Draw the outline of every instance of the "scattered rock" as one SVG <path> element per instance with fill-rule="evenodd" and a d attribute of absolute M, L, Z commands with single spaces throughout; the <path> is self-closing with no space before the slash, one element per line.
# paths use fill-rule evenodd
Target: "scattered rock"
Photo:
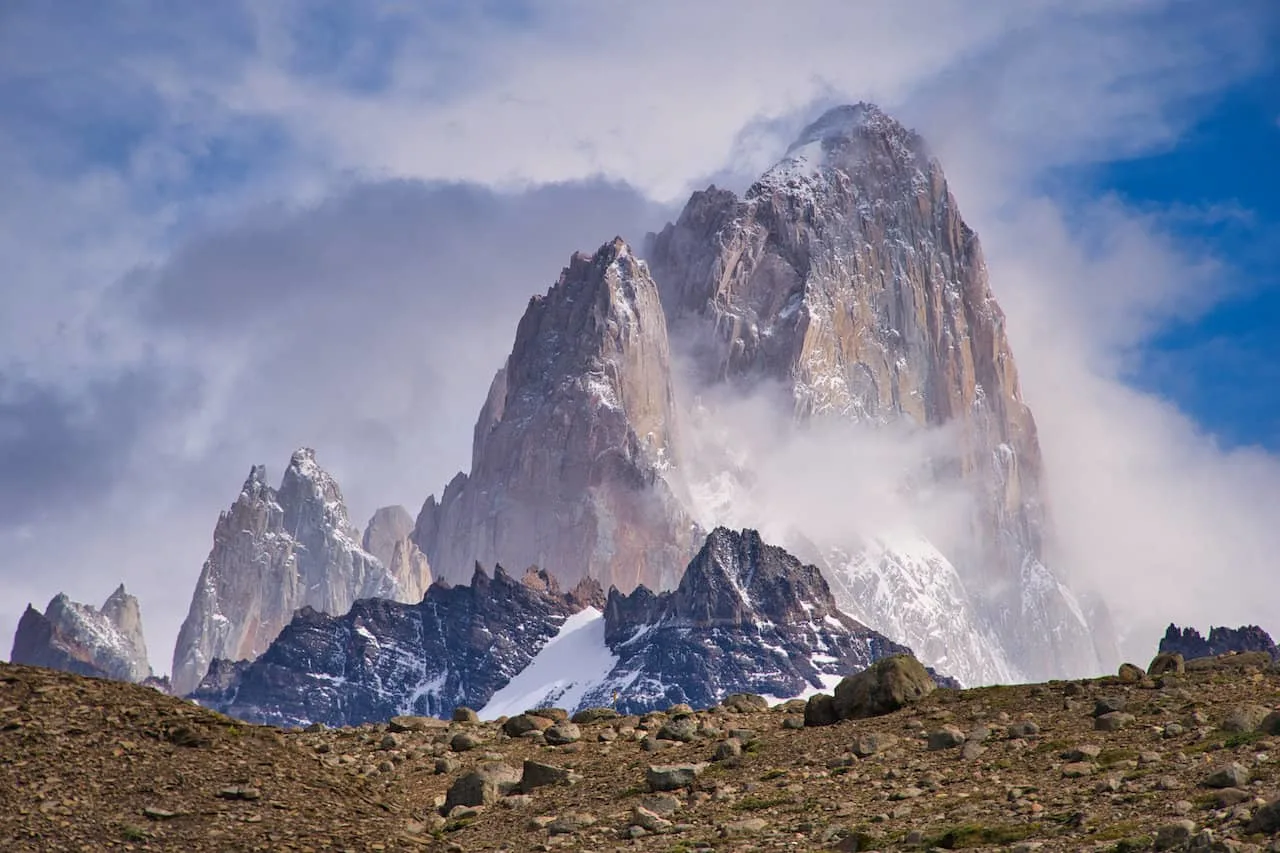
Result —
<path fill-rule="evenodd" d="M 657 734 L 658 738 L 668 740 L 688 743 L 698 739 L 698 724 L 696 719 L 687 716 L 677 719 L 673 719 L 664 723 Z"/>
<path fill-rule="evenodd" d="M 1250 777 L 1248 769 L 1238 762 L 1233 762 L 1216 769 L 1202 781 L 1204 787 L 1221 789 L 1222 788 L 1241 788 L 1248 784 Z"/>
<path fill-rule="evenodd" d="M 1196 829 L 1196 824 L 1189 820 L 1180 820 L 1160 827 L 1156 834 L 1154 844 L 1157 851 L 1173 850 L 1179 847 L 1183 847 L 1189 843 Z"/>
<path fill-rule="evenodd" d="M 669 820 L 642 806 L 638 806 L 633 809 L 630 819 L 630 826 L 638 826 L 651 833 L 663 833 L 671 830 L 674 824 Z"/>
<path fill-rule="evenodd" d="M 1095 771 L 1095 767 L 1092 763 L 1086 762 L 1073 762 L 1065 764 L 1062 768 L 1062 775 L 1066 778 L 1079 778 L 1092 775 Z"/>
<path fill-rule="evenodd" d="M 528 793 L 537 788 L 541 787 L 572 784 L 576 779 L 574 773 L 566 768 L 534 761 L 526 759 L 523 764 L 523 770 L 520 782 L 520 788 L 523 792 Z"/>
<path fill-rule="evenodd" d="M 576 724 L 581 725 L 587 725 L 600 722 L 615 720 L 619 717 L 618 712 L 611 708 L 598 707 L 585 709 L 579 711 L 572 716 L 571 721 Z"/>
<path fill-rule="evenodd" d="M 257 788 L 237 785 L 220 789 L 216 794 L 217 798 L 235 801 L 256 801 L 261 799 L 261 793 Z"/>
<path fill-rule="evenodd" d="M 1143 681 L 1147 673 L 1137 666 L 1131 663 L 1122 663 L 1119 668 L 1118 673 L 1118 677 L 1122 683 L 1137 683 Z"/>
<path fill-rule="evenodd" d="M 564 745 L 574 743 L 581 739 L 581 730 L 578 725 L 568 722 L 562 722 L 546 729 L 543 734 L 546 743 L 552 745 Z"/>
<path fill-rule="evenodd" d="M 784 718 L 781 725 L 782 729 L 793 730 L 799 730 L 805 728 L 805 720 L 800 717 L 789 716 Z"/>
<path fill-rule="evenodd" d="M 152 820 L 159 821 L 169 820 L 178 816 L 177 812 L 167 810 L 155 807 L 150 806 L 142 808 L 142 814 L 146 817 Z"/>
<path fill-rule="evenodd" d="M 857 735 L 850 750 L 861 759 L 883 752 L 896 746 L 899 740 L 897 736 L 891 734 L 878 732 L 868 732 Z"/>
<path fill-rule="evenodd" d="M 1255 810 L 1247 828 L 1250 833 L 1257 833 L 1274 834 L 1280 832 L 1280 798 L 1271 800 L 1271 801 Z"/>
<path fill-rule="evenodd" d="M 553 726 L 555 721 L 547 717 L 526 713 L 513 716 L 502 724 L 502 731 L 512 737 L 520 737 L 534 731 L 541 732 Z"/>
<path fill-rule="evenodd" d="M 768 710 L 768 703 L 766 699 L 759 695 L 747 693 L 735 693 L 728 696 L 720 703 L 722 707 L 731 712 L 742 714 L 763 712 Z"/>
<path fill-rule="evenodd" d="M 1007 728 L 1008 737 L 1012 739 L 1020 738 L 1027 739 L 1037 737 L 1040 732 L 1040 727 L 1035 722 L 1028 720 L 1011 723 Z"/>
<path fill-rule="evenodd" d="M 391 733 L 405 733 L 414 732 L 419 733 L 447 728 L 448 723 L 434 718 L 417 716 L 394 716 L 388 722 L 388 728 Z"/>
<path fill-rule="evenodd" d="M 1096 717 L 1094 727 L 1098 731 L 1118 731 L 1132 724 L 1136 721 L 1136 717 L 1128 713 L 1117 711 L 1113 711 Z"/>
<path fill-rule="evenodd" d="M 722 836 L 730 838 L 753 836 L 764 832 L 768 825 L 767 821 L 761 818 L 749 818 L 723 824 L 720 828 Z"/>
<path fill-rule="evenodd" d="M 1095 702 L 1095 707 L 1093 713 L 1094 718 L 1100 717 L 1109 713 L 1120 712 L 1125 710 L 1127 703 L 1126 697 L 1119 695 L 1112 695 L 1098 698 Z"/>
<path fill-rule="evenodd" d="M 966 736 L 958 727 L 948 726 L 930 733 L 927 740 L 927 748 L 932 751 L 946 749 L 960 746 L 966 741 Z"/>
<path fill-rule="evenodd" d="M 1272 709 L 1255 704 L 1237 706 L 1231 709 L 1221 723 L 1220 728 L 1224 731 L 1232 733 L 1251 733 L 1259 729 L 1264 720 L 1272 713 Z"/>
<path fill-rule="evenodd" d="M 654 765 L 649 767 L 646 774 L 646 781 L 652 791 L 669 791 L 690 787 L 708 766 L 704 763 L 677 765 Z"/>
<path fill-rule="evenodd" d="M 489 762 L 462 776 L 449 788 L 442 813 L 447 814 L 456 806 L 480 806 L 492 804 L 501 797 L 516 790 L 520 786 L 521 773 L 509 765 L 498 762 Z"/>
<path fill-rule="evenodd" d="M 477 748 L 483 745 L 483 740 L 476 735 L 470 732 L 460 732 L 453 737 L 450 741 L 449 746 L 452 751 L 460 753 L 469 751 Z"/>
<path fill-rule="evenodd" d="M 550 835 L 574 834 L 592 826 L 597 822 L 597 818 L 589 813 L 583 812 L 569 812 L 553 820 L 545 827 Z"/>
<path fill-rule="evenodd" d="M 453 710 L 452 719 L 453 722 L 467 724 L 475 724 L 480 722 L 479 716 L 475 710 L 465 706 L 459 706 Z"/>
<path fill-rule="evenodd" d="M 1101 754 L 1101 749 L 1098 745 L 1086 744 L 1064 751 L 1061 755 L 1063 759 L 1070 762 L 1093 761 Z"/>
<path fill-rule="evenodd" d="M 735 738 L 730 738 L 717 744 L 713 752 L 712 761 L 721 762 L 742 756 L 742 745 L 740 741 Z"/>
<path fill-rule="evenodd" d="M 818 693 L 809 698 L 805 706 L 804 715 L 804 726 L 826 726 L 838 722 L 833 695 Z"/>

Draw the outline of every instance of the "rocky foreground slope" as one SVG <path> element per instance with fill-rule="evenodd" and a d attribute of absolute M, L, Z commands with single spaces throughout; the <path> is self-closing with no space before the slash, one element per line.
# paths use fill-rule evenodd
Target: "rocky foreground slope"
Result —
<path fill-rule="evenodd" d="M 975 849 L 1034 851 L 1280 850 L 1280 674 L 1266 655 L 1242 654 L 1211 660 L 1181 674 L 1177 657 L 1157 659 L 1151 675 L 1127 666 L 1119 677 L 961 691 L 936 689 L 893 713 L 821 726 L 804 726 L 802 702 L 768 708 L 758 697 L 736 696 L 707 711 L 678 707 L 638 718 L 600 709 L 568 722 L 563 713 L 545 711 L 484 723 L 462 710 L 456 722 L 411 717 L 359 728 L 291 731 L 248 725 L 138 686 L 0 664 L 0 751 L 12 772 L 0 773 L 0 850 L 98 850 L 673 851 L 823 851 Z"/>

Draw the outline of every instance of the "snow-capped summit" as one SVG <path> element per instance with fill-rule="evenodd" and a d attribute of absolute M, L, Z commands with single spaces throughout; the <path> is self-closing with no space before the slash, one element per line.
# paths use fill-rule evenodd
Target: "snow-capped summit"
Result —
<path fill-rule="evenodd" d="M 359 534 L 350 522 L 337 480 L 317 464 L 314 450 L 303 447 L 293 453 L 278 491 L 267 485 L 264 466 L 253 466 L 234 504 L 217 520 L 213 547 L 199 577 L 188 615 L 179 633 L 173 660 L 173 690 L 180 695 L 195 688 L 213 659 L 245 660 L 261 655 L 299 607 L 308 606 L 325 613 L 345 614 L 357 599 L 377 596 L 395 599 L 420 593 L 418 589 L 406 589 L 386 567 L 359 545 Z"/>
<path fill-rule="evenodd" d="M 973 531 L 969 541 L 949 545 L 945 557 L 968 592 L 955 599 L 974 626 L 989 626 L 998 648 L 986 660 L 970 659 L 960 668 L 991 675 L 1005 659 L 1014 675 L 1037 678 L 1103 671 L 1099 652 L 1112 644 L 1087 623 L 1061 573 L 1046 561 L 1047 508 L 1041 493 L 1041 459 L 1033 416 L 1022 400 L 1015 362 L 1005 334 L 1005 318 L 991 290 L 978 236 L 964 223 L 940 165 L 917 135 L 871 104 L 834 108 L 804 129 L 785 157 L 742 197 L 713 187 L 693 195 L 678 219 L 652 238 L 646 250 L 674 344 L 691 355 L 696 382 L 709 387 L 751 388 L 765 381 L 782 385 L 799 420 L 838 419 L 877 429 L 890 425 L 901 431 L 947 429 L 955 438 L 946 455 L 931 460 L 922 476 L 932 486 L 960 492 L 973 507 L 971 518 L 956 526 Z M 859 519 L 850 517 L 848 533 L 816 544 L 819 550 L 857 554 L 885 531 L 859 528 Z M 939 612 L 913 592 L 929 585 L 909 582 L 915 565 L 936 573 L 937 562 L 889 558 L 906 591 L 919 599 L 905 610 L 921 614 Z M 875 626 L 893 626 L 897 602 L 883 601 L 883 613 L 860 609 Z M 908 635 L 926 636 L 929 624 L 909 625 Z M 930 530 L 910 530 L 911 538 L 928 542 Z M 950 648 L 948 662 L 972 650 Z M 798 518 L 799 534 L 815 539 Z M 764 525 L 776 519 L 737 520 Z"/>
<path fill-rule="evenodd" d="M 85 675 L 140 683 L 152 677 L 144 638 L 138 601 L 121 584 L 106 600 L 101 609 L 71 601 L 65 594 L 55 595 L 42 615 L 29 604 L 18 625 L 10 658 L 13 663 L 47 667 Z"/>

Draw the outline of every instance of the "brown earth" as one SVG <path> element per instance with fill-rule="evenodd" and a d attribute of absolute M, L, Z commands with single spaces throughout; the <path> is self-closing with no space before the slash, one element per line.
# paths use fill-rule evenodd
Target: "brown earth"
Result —
<path fill-rule="evenodd" d="M 1280 715 L 1265 716 L 1280 704 L 1280 674 L 1256 656 L 1243 655 L 1155 681 L 1129 669 L 1126 678 L 936 692 L 902 712 L 804 729 L 800 705 L 743 713 L 726 709 L 582 723 L 579 741 L 551 747 L 546 741 L 573 738 L 572 726 L 541 732 L 547 721 L 521 719 L 534 733 L 513 739 L 495 723 L 445 723 L 415 718 L 355 729 L 296 732 L 246 725 L 143 687 L 0 663 L 0 851 L 120 850 L 465 851 L 825 851 L 941 849 L 1076 851 L 1195 850 L 1280 850 L 1280 811 L 1265 807 L 1280 793 Z M 438 814 L 449 786 L 479 765 L 505 761 L 518 776 L 525 758 L 571 770 L 569 781 L 495 798 L 483 807 L 456 806 L 448 816 Z M 649 766 L 708 762 L 692 785 L 659 796 L 646 781 Z M 1124 701 L 1123 715 L 1096 722 L 1099 701 Z M 665 736 L 694 738 L 690 743 L 655 738 L 663 726 Z"/>

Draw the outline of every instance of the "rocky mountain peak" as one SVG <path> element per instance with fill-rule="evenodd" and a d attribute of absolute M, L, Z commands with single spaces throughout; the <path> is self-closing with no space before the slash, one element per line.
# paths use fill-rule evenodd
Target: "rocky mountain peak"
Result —
<path fill-rule="evenodd" d="M 416 522 L 413 540 L 428 558 L 434 575 L 454 583 L 467 582 L 473 564 L 548 567 L 565 586 L 587 577 L 628 590 L 643 582 L 661 588 L 673 587 L 692 548 L 692 524 L 674 498 L 664 476 L 676 463 L 676 417 L 670 380 L 670 359 L 665 320 L 654 281 L 626 242 L 617 237 L 592 254 L 576 252 L 548 292 L 531 299 L 519 323 L 510 357 L 495 377 L 475 428 L 471 474 L 455 476 L 439 499 L 428 497 Z"/>
<path fill-rule="evenodd" d="M 829 589 L 817 568 L 805 565 L 782 548 L 764 543 L 757 531 L 749 529 L 739 532 L 718 526 L 707 538 L 702 548 L 690 563 L 672 599 L 671 617 L 700 626 L 753 624 L 765 620 L 782 623 L 820 619 L 836 609 Z"/>
<path fill-rule="evenodd" d="M 67 595 L 60 593 L 53 597 L 42 614 L 29 604 L 18 625 L 10 658 L 12 662 L 46 667 L 86 675 L 140 683 L 153 676 L 147 654 L 138 601 L 121 584 L 107 599 L 101 609 L 72 601 Z"/>
<path fill-rule="evenodd" d="M 1101 666 L 1092 630 L 1070 588 L 1044 562 L 1047 509 L 1041 493 L 1041 459 L 1034 418 L 1022 401 L 1017 371 L 977 237 L 961 217 L 942 170 L 920 137 L 873 105 L 860 104 L 833 109 L 805 128 L 784 158 L 751 187 L 744 199 L 714 187 L 693 195 L 681 216 L 651 239 L 646 249 L 674 342 L 689 355 L 697 383 L 752 388 L 766 382 L 784 389 L 797 419 L 839 419 L 878 429 L 918 430 L 944 427 L 957 438 L 944 458 L 931 458 L 920 477 L 971 497 L 972 517 L 958 525 L 973 531 L 972 541 L 949 545 L 950 553 L 924 561 L 883 554 L 861 560 L 866 543 L 885 531 L 851 529 L 845 541 L 815 542 L 821 554 L 843 554 L 839 561 L 823 558 L 847 610 L 858 609 L 848 590 L 894 590 L 893 609 L 912 614 L 907 632 L 912 639 L 946 635 L 958 618 L 995 640 L 971 646 L 960 668 L 969 673 L 1009 673 L 1031 678 L 1094 672 Z M 912 530 L 908 539 L 934 548 L 928 530 Z M 896 620 L 865 613 L 868 624 L 888 626 Z"/>
<path fill-rule="evenodd" d="M 317 463 L 314 449 L 302 448 L 293 453 L 278 490 L 267 485 L 265 467 L 254 466 L 236 501 L 218 518 L 212 548 L 199 577 L 188 614 L 180 631 L 174 654 L 173 689 L 182 695 L 194 689 L 215 657 L 236 661 L 261 655 L 297 609 L 307 605 L 323 613 L 344 614 L 358 598 L 376 597 L 419 599 L 430 574 L 408 554 L 394 572 L 359 545 L 337 481 Z"/>
<path fill-rule="evenodd" d="M 433 580 L 428 560 L 412 539 L 414 520 L 405 508 L 397 505 L 378 509 L 368 523 L 361 541 L 363 549 L 378 559 L 393 577 L 400 592 L 400 599 L 407 601 L 420 601 Z"/>
<path fill-rule="evenodd" d="M 1244 626 L 1235 629 L 1224 626 L 1211 626 L 1207 639 L 1194 627 L 1180 628 L 1171 622 L 1159 644 L 1159 653 L 1178 653 L 1188 660 L 1197 658 L 1214 657 L 1231 653 L 1256 652 L 1265 652 L 1275 659 L 1280 660 L 1280 650 L 1268 632 L 1256 625 Z"/>

